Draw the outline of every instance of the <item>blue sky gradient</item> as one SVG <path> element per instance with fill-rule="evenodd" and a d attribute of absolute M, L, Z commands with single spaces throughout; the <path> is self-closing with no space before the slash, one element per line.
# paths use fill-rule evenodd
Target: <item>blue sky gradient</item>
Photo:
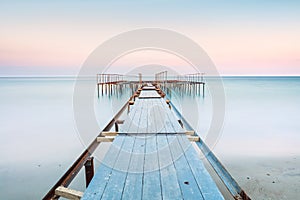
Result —
<path fill-rule="evenodd" d="M 0 75 L 74 75 L 79 71 L 80 67 L 89 54 L 104 41 L 121 32 L 144 27 L 156 27 L 170 29 L 181 33 L 191 38 L 206 50 L 209 56 L 213 59 L 221 74 L 263 75 L 267 74 L 284 75 L 300 75 L 300 47 L 299 43 L 300 27 L 300 1 L 280 1 L 276 0 L 256 1 L 235 0 L 225 1 L 174 1 L 168 0 L 160 1 L 156 0 L 148 1 L 96 1 L 92 0 L 84 1 L 39 1 L 35 0 L 25 1 L 0 1 Z"/>

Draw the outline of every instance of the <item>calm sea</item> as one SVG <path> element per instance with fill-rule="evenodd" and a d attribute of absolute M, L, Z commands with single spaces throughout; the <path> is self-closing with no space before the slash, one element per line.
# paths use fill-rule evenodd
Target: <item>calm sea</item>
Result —
<path fill-rule="evenodd" d="M 77 130 L 74 119 L 73 106 L 73 92 L 75 80 L 71 78 L 0 78 L 0 185 L 0 199 L 40 199 L 53 185 L 79 155 L 85 147 Z M 300 155 L 300 77 L 227 77 L 223 79 L 226 97 L 226 111 L 223 129 L 213 150 L 221 160 L 223 158 L 243 155 L 257 157 L 296 156 Z M 204 98 L 200 95 L 183 95 L 172 93 L 172 100 L 178 108 L 186 113 L 186 117 L 203 137 L 209 129 L 212 114 L 219 112 L 212 109 L 212 102 L 208 89 Z M 101 97 L 100 99 L 94 98 L 94 111 L 98 121 L 99 127 L 104 127 L 116 111 L 122 106 L 129 96 L 131 90 L 124 90 L 122 94 Z M 84 190 L 84 177 L 81 173 L 71 186 L 75 189 Z M 93 137 L 99 133 L 88 133 Z"/>

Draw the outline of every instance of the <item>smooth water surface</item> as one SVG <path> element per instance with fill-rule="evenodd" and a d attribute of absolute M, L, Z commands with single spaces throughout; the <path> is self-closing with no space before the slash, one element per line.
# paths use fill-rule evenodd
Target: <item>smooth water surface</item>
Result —
<path fill-rule="evenodd" d="M 78 157 L 85 147 L 81 137 L 77 130 L 73 113 L 73 92 L 75 79 L 71 78 L 0 78 L 0 85 L 0 169 L 0 199 L 40 199 L 48 191 L 74 160 Z M 300 152 L 300 78 L 294 77 L 227 77 L 223 79 L 226 97 L 226 116 L 223 126 L 223 130 L 213 151 L 222 159 L 228 156 L 243 155 L 264 157 L 289 156 L 294 155 L 299 156 Z M 172 99 L 177 107 L 185 113 L 186 117 L 204 138 L 209 126 L 213 112 L 208 89 L 205 97 L 190 95 L 179 96 L 174 93 Z M 97 98 L 95 92 L 95 112 L 99 125 L 99 129 L 103 128 L 106 124 L 131 95 L 129 88 L 121 94 Z M 76 189 L 84 189 L 84 178 L 81 174 L 72 187 Z M 86 133 L 91 140 L 99 133 Z"/>

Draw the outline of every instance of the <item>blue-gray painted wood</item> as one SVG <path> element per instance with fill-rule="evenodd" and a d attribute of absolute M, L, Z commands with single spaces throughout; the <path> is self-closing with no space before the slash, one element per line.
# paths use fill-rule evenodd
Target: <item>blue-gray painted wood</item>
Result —
<path fill-rule="evenodd" d="M 175 118 L 173 113 L 170 110 L 165 102 L 159 99 L 145 99 L 141 100 L 137 99 L 135 105 L 133 105 L 133 111 L 129 113 L 128 117 L 126 118 L 124 124 L 120 127 L 128 127 L 128 123 L 132 122 L 131 123 L 127 132 L 130 133 L 173 133 L 184 132 Z M 120 132 L 122 133 L 126 133 L 126 128 L 122 128 Z M 172 116 L 171 120 L 168 116 Z"/>
<path fill-rule="evenodd" d="M 126 136 L 120 136 L 116 137 L 113 144 L 110 148 L 103 160 L 101 165 L 99 167 L 89 185 L 84 194 L 82 198 L 84 200 L 92 200 L 101 199 L 101 197 L 111 176 L 113 169 L 120 152 L 120 150 L 124 142 Z"/>
<path fill-rule="evenodd" d="M 157 105 L 159 109 L 158 115 L 160 115 L 160 119 L 163 124 L 163 128 L 164 127 L 161 132 L 164 133 L 176 133 L 176 132 L 172 123 L 174 123 L 169 120 L 168 114 L 170 111 L 166 104 L 163 104 L 163 102 L 161 99 L 157 100 Z"/>
<path fill-rule="evenodd" d="M 172 110 L 170 110 L 168 106 L 162 98 L 147 98 L 145 99 L 136 99 L 135 103 L 131 108 L 129 113 L 124 123 L 119 129 L 124 133 L 134 133 L 136 134 L 118 135 L 115 139 L 91 182 L 82 199 L 209 199 L 224 199 L 199 158 L 194 148 L 193 148 L 185 135 L 181 134 L 174 135 L 174 133 L 180 133 L 184 132 Z"/>
<path fill-rule="evenodd" d="M 167 140 L 168 140 L 172 158 L 175 166 L 176 172 L 178 178 L 178 182 L 180 186 L 182 193 L 184 199 L 196 199 L 203 200 L 203 197 L 197 183 L 193 174 L 190 168 L 186 159 L 185 154 L 180 145 L 178 141 L 182 139 L 181 136 L 177 135 L 167 135 Z"/>
<path fill-rule="evenodd" d="M 242 191 L 241 187 L 238 184 L 225 168 L 217 158 L 210 150 L 202 140 L 200 138 L 200 142 L 196 142 L 196 144 L 202 151 L 206 158 L 209 162 L 229 191 L 233 196 L 239 196 L 239 195 Z"/>
<path fill-rule="evenodd" d="M 130 127 L 128 128 L 127 132 L 132 133 L 138 133 L 139 126 L 141 114 L 142 114 L 143 107 L 144 105 L 144 101 L 143 101 L 136 99 L 136 101 L 135 101 L 137 105 L 136 104 L 135 110 L 135 114 L 132 116 L 131 116 L 129 120 L 131 121 Z"/>
<path fill-rule="evenodd" d="M 140 136 L 141 135 L 138 135 L 134 136 L 127 136 L 130 137 L 135 137 L 135 143 L 133 149 L 126 179 L 125 184 L 124 190 L 123 192 L 122 199 L 141 199 L 143 191 L 144 166 L 145 148 L 145 138 Z"/>
<path fill-rule="evenodd" d="M 173 126 L 174 131 L 177 133 L 182 133 L 186 131 L 180 126 L 180 125 L 177 118 L 176 117 L 175 113 L 173 113 L 173 111 L 169 109 L 169 108 L 166 103 L 162 98 L 161 100 L 162 106 L 166 108 L 167 108 L 168 111 L 166 113 L 168 117 L 168 121 L 170 121 L 172 126 Z"/>
<path fill-rule="evenodd" d="M 185 135 L 179 135 L 178 140 L 181 147 L 182 148 L 184 148 L 188 147 L 185 152 L 186 158 L 188 162 L 189 168 L 191 169 L 194 176 L 201 191 L 202 195 L 203 196 L 205 200 L 222 200 L 224 199 L 221 193 L 213 180 L 206 169 L 203 163 L 200 159 L 199 156 L 192 145 L 191 146 L 190 142 Z"/>
<path fill-rule="evenodd" d="M 145 86 L 141 89 L 146 90 L 156 90 L 156 87 L 152 85 L 147 85 L 149 86 Z"/>
<path fill-rule="evenodd" d="M 120 125 L 118 126 L 120 126 L 120 130 L 119 131 L 124 133 L 128 132 L 131 126 L 133 126 L 135 125 L 132 125 L 133 123 L 134 116 L 137 114 L 137 111 L 140 107 L 140 101 L 136 101 L 134 105 L 131 105 L 130 111 L 125 119 L 124 124 Z"/>
<path fill-rule="evenodd" d="M 240 196 L 243 192 L 242 188 L 239 185 L 226 169 L 202 139 L 197 133 L 194 133 L 200 137 L 200 141 L 195 143 L 199 148 L 205 156 L 206 158 L 227 188 L 231 194 L 232 196 L 236 197 Z M 173 109 L 178 117 L 181 119 L 184 124 L 189 130 L 193 130 L 192 126 L 188 123 L 188 122 L 181 114 L 175 106 L 171 103 Z"/>
<path fill-rule="evenodd" d="M 156 126 L 157 133 L 166 133 L 166 131 L 163 118 L 161 114 L 162 109 L 163 109 L 161 105 L 160 100 L 156 99 L 153 99 L 152 101 L 154 113 L 154 118 Z"/>
<path fill-rule="evenodd" d="M 151 135 L 146 137 L 146 144 L 145 159 L 144 172 L 143 193 L 142 199 L 155 199 L 157 200 L 162 199 L 162 195 L 160 177 L 159 165 L 158 161 L 157 146 L 156 137 L 155 135 Z"/>
<path fill-rule="evenodd" d="M 164 199 L 183 199 L 181 189 L 178 183 L 178 180 L 175 167 L 171 157 L 171 154 L 165 134 L 160 134 L 162 135 L 157 135 L 157 142 L 158 154 L 160 170 L 160 174 L 163 200 Z"/>
<path fill-rule="evenodd" d="M 140 111 L 141 113 L 140 114 L 138 126 L 137 133 L 148 133 L 148 105 L 149 99 L 144 99 L 146 100 L 142 100 L 142 109 Z"/>
<path fill-rule="evenodd" d="M 148 112 L 147 110 L 148 116 L 148 133 L 154 134 L 157 133 L 157 119 L 155 115 L 156 114 L 154 106 L 154 104 L 153 100 L 150 100 L 148 104 Z"/>
<path fill-rule="evenodd" d="M 139 99 L 148 98 L 161 98 L 161 96 L 156 92 L 158 91 L 153 90 L 155 91 L 151 90 L 142 90 L 139 96 Z"/>
<path fill-rule="evenodd" d="M 109 179 L 106 187 L 101 198 L 102 199 L 121 199 L 122 194 L 125 183 L 126 178 L 129 164 L 131 155 L 132 155 L 132 151 L 135 139 L 134 137 L 125 136 L 124 143 L 118 157 Z"/>

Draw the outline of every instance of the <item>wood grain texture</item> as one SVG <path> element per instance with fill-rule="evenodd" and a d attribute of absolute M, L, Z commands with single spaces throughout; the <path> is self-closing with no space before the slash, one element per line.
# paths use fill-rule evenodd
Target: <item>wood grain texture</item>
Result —
<path fill-rule="evenodd" d="M 219 200 L 224 199 L 221 194 L 216 185 L 207 171 L 197 153 L 189 140 L 197 141 L 198 137 L 190 136 L 194 134 L 193 130 L 185 131 L 178 122 L 178 119 L 163 98 L 153 98 L 150 96 L 158 96 L 157 91 L 148 89 L 150 90 L 142 90 L 140 96 L 147 96 L 150 98 L 137 98 L 134 105 L 132 105 L 130 111 L 124 119 L 124 123 L 119 125 L 119 135 L 114 132 L 107 132 L 103 135 L 116 135 L 114 140 L 104 159 L 100 165 L 94 177 L 83 195 L 82 199 L 170 199 L 206 199 L 210 200 L 215 199 Z"/>
<path fill-rule="evenodd" d="M 62 197 L 72 200 L 80 200 L 83 195 L 83 192 L 74 190 L 72 189 L 66 188 L 62 186 L 58 187 L 55 191 L 55 194 L 61 197 Z"/>

